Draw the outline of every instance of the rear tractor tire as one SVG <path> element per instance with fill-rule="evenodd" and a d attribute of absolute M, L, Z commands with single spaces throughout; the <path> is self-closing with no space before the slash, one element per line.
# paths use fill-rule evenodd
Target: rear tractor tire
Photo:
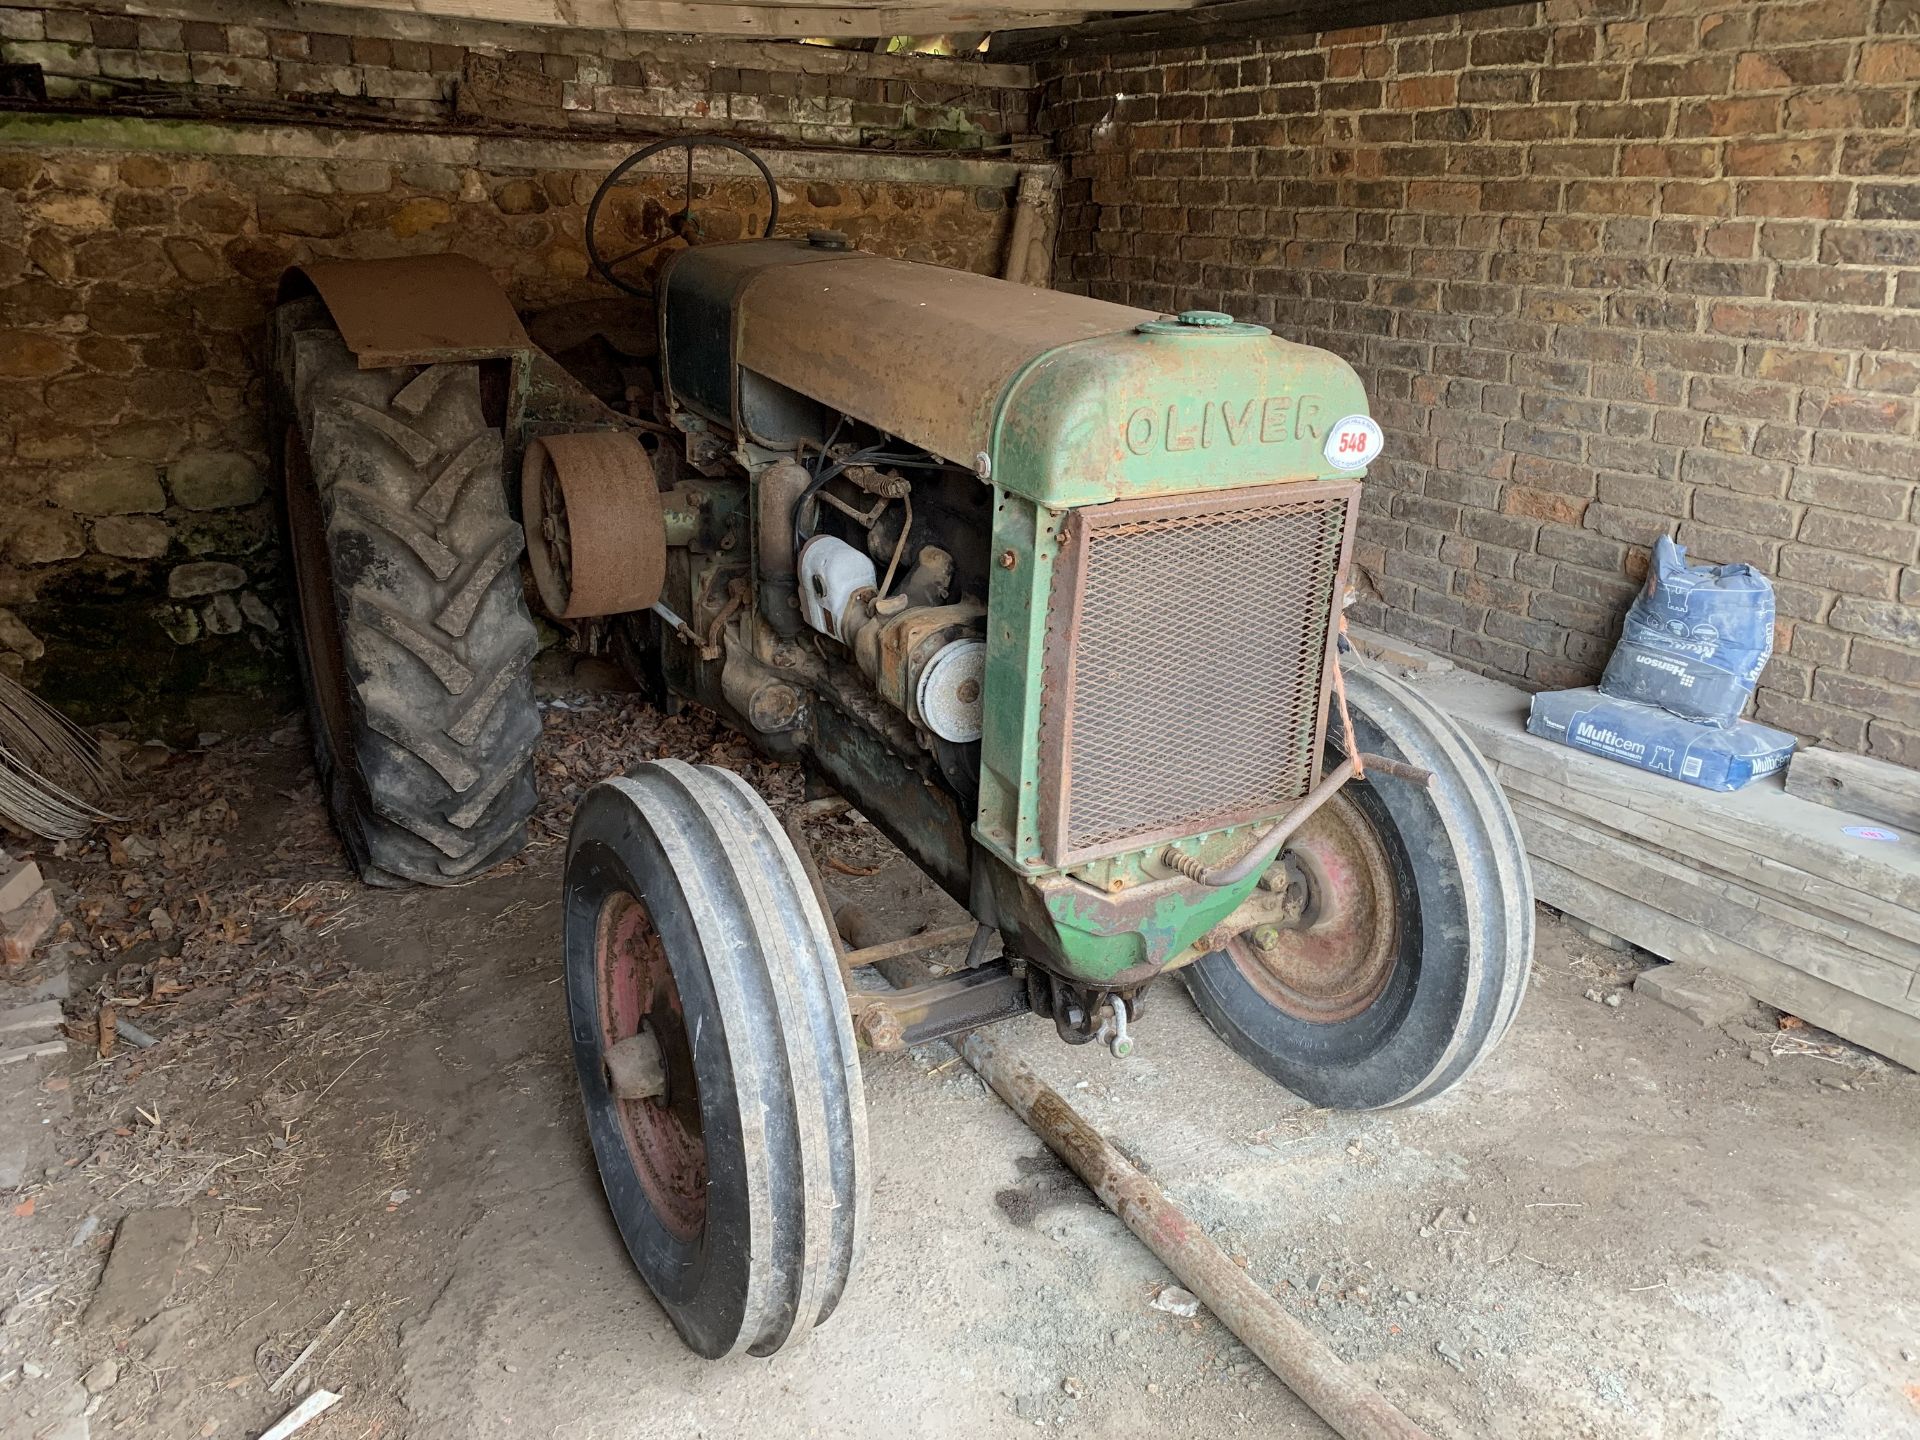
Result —
<path fill-rule="evenodd" d="M 1306 911 L 1294 927 L 1257 927 L 1180 972 L 1201 1013 L 1238 1054 L 1305 1100 L 1332 1109 L 1374 1109 L 1419 1103 L 1457 1084 L 1497 1044 L 1517 1011 L 1527 980 L 1533 945 L 1533 902 L 1525 852 L 1514 817 L 1484 760 L 1453 722 L 1417 692 L 1376 672 L 1354 668 L 1345 679 L 1354 728 L 1361 749 L 1423 767 L 1434 774 L 1430 788 L 1387 776 L 1351 782 L 1304 824 L 1278 862 L 1307 893 Z M 1338 725 L 1332 725 L 1326 764 L 1339 763 Z"/>
<path fill-rule="evenodd" d="M 483 414 L 479 366 L 470 362 L 361 371 L 320 301 L 310 298 L 282 305 L 274 315 L 274 415 L 290 562 L 299 613 L 299 658 L 313 722 L 316 761 L 330 810 L 355 867 L 370 884 L 462 884 L 521 849 L 535 798 L 531 759 L 542 726 L 530 682 L 537 637 L 521 593 L 522 532 L 508 509 L 501 436 Z"/>

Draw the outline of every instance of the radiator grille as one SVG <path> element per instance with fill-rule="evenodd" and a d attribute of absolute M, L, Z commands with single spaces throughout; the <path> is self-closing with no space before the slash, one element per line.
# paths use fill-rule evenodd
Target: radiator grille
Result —
<path fill-rule="evenodd" d="M 1270 815 L 1304 796 L 1318 776 L 1329 628 L 1343 574 L 1356 484 L 1304 483 L 1215 496 L 1201 503 L 1119 502 L 1072 513 L 1050 608 L 1042 757 L 1050 794 L 1043 839 L 1051 863 L 1062 865 Z"/>

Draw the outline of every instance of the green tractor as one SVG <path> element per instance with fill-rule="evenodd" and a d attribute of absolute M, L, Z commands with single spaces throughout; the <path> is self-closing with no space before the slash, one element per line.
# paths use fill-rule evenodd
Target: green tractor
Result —
<path fill-rule="evenodd" d="M 620 188 L 662 147 L 651 147 L 614 173 L 589 212 L 589 252 L 625 298 L 596 313 L 522 322 L 482 268 L 460 257 L 315 264 L 289 275 L 276 316 L 276 422 L 318 758 L 337 824 L 362 875 L 377 883 L 464 884 L 520 847 L 533 800 L 535 630 L 526 594 L 585 647 L 623 657 L 659 704 L 698 703 L 805 773 L 818 797 L 783 825 L 736 774 L 664 759 L 603 781 L 578 805 L 565 866 L 564 951 L 572 1043 L 604 1188 L 632 1258 L 689 1346 L 705 1356 L 773 1352 L 833 1311 L 857 1257 L 868 1190 L 859 1051 L 916 1045 L 1020 1014 L 1048 1019 L 1064 1040 L 1129 1052 L 1162 977 L 1176 974 L 1214 1029 L 1246 1060 L 1313 1104 L 1359 1109 L 1418 1103 L 1457 1083 L 1494 1046 L 1517 1012 L 1533 945 L 1530 879 L 1515 822 L 1483 759 L 1435 706 L 1384 674 L 1342 660 L 1340 616 L 1364 470 L 1383 442 L 1354 371 L 1338 358 L 1209 311 L 1169 316 L 862 253 L 833 231 L 777 239 L 771 178 L 765 239 L 665 247 L 700 234 L 693 197 L 652 236 L 616 224 Z M 840 934 L 800 827 L 810 815 L 854 807 L 973 917 L 967 927 L 859 949 Z M 970 939 L 964 969 L 911 989 L 861 989 L 853 971 L 911 946 Z"/>

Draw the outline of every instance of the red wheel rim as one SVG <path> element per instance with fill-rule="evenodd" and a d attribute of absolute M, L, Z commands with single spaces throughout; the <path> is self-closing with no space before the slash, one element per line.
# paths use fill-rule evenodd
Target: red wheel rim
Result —
<path fill-rule="evenodd" d="M 681 1003 L 665 950 L 645 903 L 623 890 L 610 895 L 602 904 L 596 927 L 596 967 L 600 990 L 602 1054 L 645 1027 L 658 1043 L 667 1080 L 663 1096 L 626 1101 L 612 1097 L 620 1118 L 621 1134 L 644 1192 L 663 1227 L 679 1241 L 690 1243 L 700 1235 L 706 1218 L 707 1163 L 695 1070 Z"/>
<path fill-rule="evenodd" d="M 1255 943 L 1262 926 L 1232 938 L 1225 948 L 1234 965 L 1269 1003 L 1294 1018 L 1327 1025 L 1350 1019 L 1372 1005 L 1384 991 L 1398 964 L 1401 934 L 1397 887 L 1391 857 L 1371 823 L 1350 799 L 1338 794 L 1311 817 L 1285 853 L 1308 887 L 1307 902 L 1300 922 L 1266 936 L 1266 946 Z"/>

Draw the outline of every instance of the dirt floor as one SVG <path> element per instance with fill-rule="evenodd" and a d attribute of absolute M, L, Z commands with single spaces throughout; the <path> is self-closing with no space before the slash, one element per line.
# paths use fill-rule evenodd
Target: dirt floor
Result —
<path fill-rule="evenodd" d="M 866 1064 L 875 1199 L 864 1267 L 832 1322 L 780 1357 L 710 1365 L 685 1353 L 627 1262 L 600 1196 L 563 1040 L 556 899 L 566 817 L 581 788 L 624 757 L 671 753 L 734 764 L 785 804 L 798 784 L 692 718 L 665 720 L 616 696 L 551 703 L 535 845 L 504 872 L 457 891 L 367 891 L 344 873 L 295 727 L 158 765 L 129 803 L 131 823 L 46 867 L 75 893 L 74 1033 L 89 1040 L 101 997 L 158 1044 L 72 1045 L 67 1069 L 45 1081 L 50 1159 L 0 1205 L 0 1437 L 140 1436 L 253 1438 L 313 1383 L 345 1396 L 301 1438 L 964 1436 L 1011 1434 L 1318 1437 L 1329 1433 L 1206 1313 L 1185 1321 L 1152 1306 L 1168 1275 L 943 1045 Z M 1011 1044 L 1209 1225 L 1254 1274 L 1437 1437 L 1774 1437 L 1920 1435 L 1920 1081 L 1765 1011 L 1712 1030 L 1631 991 L 1636 964 L 1544 914 L 1531 992 L 1506 1045 L 1460 1089 L 1418 1111 L 1354 1115 L 1315 1111 L 1264 1080 L 1215 1041 L 1175 985 L 1157 993 L 1131 1061 L 1061 1045 L 1037 1022 L 1010 1027 Z M 188 1208 L 195 1235 L 158 1318 L 88 1314 L 116 1229 L 130 1212 Z M 835 885 L 904 932 L 953 918 L 944 900 L 856 820 L 816 827 Z M 278 1397 L 266 1387 L 316 1335 L 324 1338 Z"/>

